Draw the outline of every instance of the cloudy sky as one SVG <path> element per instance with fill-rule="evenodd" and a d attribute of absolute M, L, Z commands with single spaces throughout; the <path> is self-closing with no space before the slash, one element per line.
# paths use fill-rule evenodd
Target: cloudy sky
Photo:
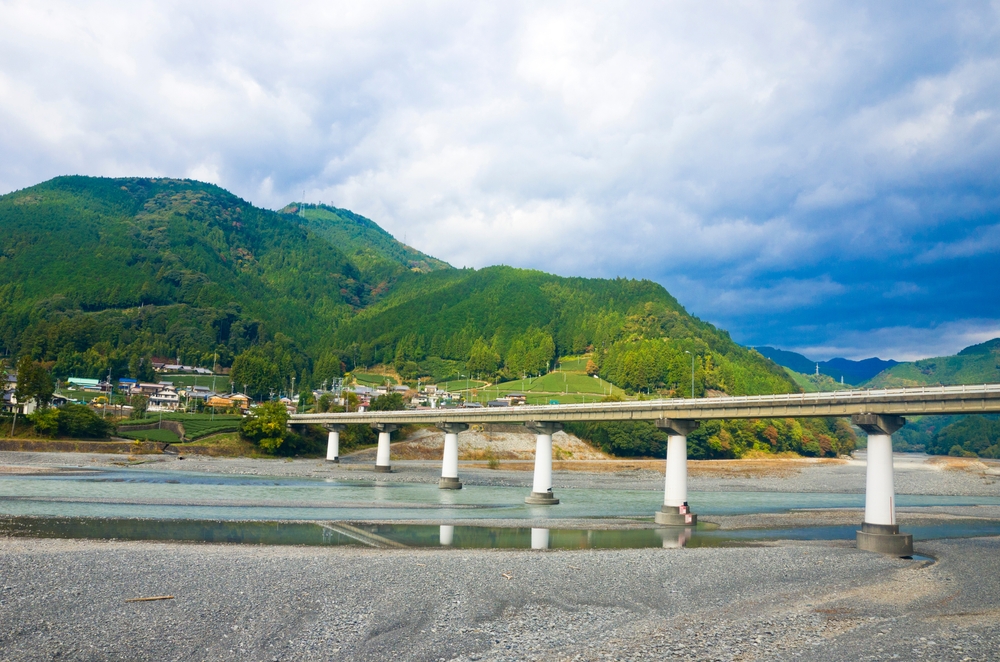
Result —
<path fill-rule="evenodd" d="M 459 266 L 516 265 L 567 275 L 647 277 L 663 284 L 692 312 L 731 331 L 736 341 L 799 350 L 818 360 L 836 356 L 908 359 L 944 354 L 1000 334 L 1000 218 L 1000 4 L 984 2 L 626 2 L 622 3 L 332 2 L 22 2 L 0 1 L 0 193 L 15 190 L 61 174 L 178 176 L 215 182 L 259 205 L 276 209 L 293 200 L 330 203 L 364 214 L 415 247 Z"/>

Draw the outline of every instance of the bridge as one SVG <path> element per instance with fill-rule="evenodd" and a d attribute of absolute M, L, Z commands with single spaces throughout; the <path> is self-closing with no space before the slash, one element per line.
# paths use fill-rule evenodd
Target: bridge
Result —
<path fill-rule="evenodd" d="M 552 490 L 552 435 L 570 421 L 651 421 L 668 433 L 664 504 L 654 520 L 663 526 L 692 526 L 698 519 L 690 510 L 687 498 L 687 436 L 703 420 L 817 417 L 848 417 L 868 434 L 865 517 L 857 537 L 859 549 L 904 556 L 912 554 L 912 535 L 900 533 L 895 514 L 891 435 L 905 424 L 905 415 L 1000 413 L 1000 384 L 839 391 L 823 393 L 783 394 L 693 399 L 672 399 L 584 404 L 482 408 L 471 407 L 367 412 L 293 414 L 288 425 L 321 425 L 329 429 L 328 460 L 339 461 L 339 434 L 347 424 L 369 424 L 379 432 L 375 471 L 390 472 L 390 433 L 403 424 L 433 424 L 445 432 L 441 478 L 439 484 L 442 489 L 460 489 L 457 435 L 475 423 L 523 424 L 537 435 L 532 492 L 524 500 L 533 505 L 558 505 Z"/>

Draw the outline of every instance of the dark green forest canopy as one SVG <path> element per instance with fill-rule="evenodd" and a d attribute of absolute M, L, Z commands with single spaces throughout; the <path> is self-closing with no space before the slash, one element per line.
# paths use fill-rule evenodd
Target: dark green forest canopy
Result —
<path fill-rule="evenodd" d="M 101 354 L 124 348 L 145 355 L 180 356 L 186 361 L 205 363 L 205 355 L 221 352 L 223 361 L 274 334 L 283 333 L 309 352 L 339 321 L 366 302 L 367 292 L 357 269 L 343 253 L 277 213 L 259 209 L 215 186 L 187 180 L 61 177 L 31 188 L 0 197 L 0 340 L 9 352 L 30 354 L 39 359 L 81 362 L 83 353 L 96 346 Z"/>
<path fill-rule="evenodd" d="M 459 270 L 397 242 L 369 219 L 331 207 L 286 208 L 286 214 L 259 209 L 216 186 L 187 180 L 63 177 L 0 197 L 0 341 L 7 352 L 45 362 L 57 376 L 124 376 L 137 357 L 168 357 L 207 366 L 216 358 L 225 367 L 245 353 L 261 387 L 280 388 L 294 375 L 303 387 L 361 365 L 392 362 L 416 375 L 428 365 L 465 366 L 476 343 L 499 379 L 547 369 L 558 356 L 592 350 L 601 374 L 633 391 L 671 388 L 679 395 L 690 394 L 690 357 L 695 356 L 695 392 L 714 389 L 732 394 L 794 391 L 794 384 L 775 364 L 733 342 L 726 333 L 689 315 L 661 285 L 645 280 L 565 278 L 512 267 Z"/>

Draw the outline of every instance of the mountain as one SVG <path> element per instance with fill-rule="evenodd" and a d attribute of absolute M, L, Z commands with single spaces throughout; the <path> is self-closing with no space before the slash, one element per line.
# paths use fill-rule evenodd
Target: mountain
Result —
<path fill-rule="evenodd" d="M 0 197 L 0 341 L 10 352 L 25 352 L 54 363 L 56 374 L 120 372 L 131 355 L 179 357 L 208 366 L 215 352 L 224 366 L 250 345 L 276 338 L 288 346 L 298 343 L 297 354 L 309 353 L 334 326 L 370 300 L 373 287 L 344 252 L 278 213 L 257 208 L 218 187 L 188 180 L 125 178 L 62 177 Z"/>
<path fill-rule="evenodd" d="M 628 390 L 691 394 L 691 357 L 695 357 L 695 392 L 755 393 L 796 391 L 793 381 L 775 364 L 733 342 L 726 333 L 689 315 L 660 285 L 648 281 L 569 278 L 509 267 L 459 270 L 399 242 L 368 219 L 334 207 L 294 204 L 279 212 L 260 209 L 218 187 L 185 179 L 110 178 L 62 177 L 0 197 L 0 343 L 13 355 L 29 353 L 59 377 L 131 374 L 142 358 L 175 357 L 192 364 L 232 366 L 235 383 L 247 383 L 255 394 L 287 387 L 293 375 L 302 387 L 372 363 L 392 363 L 408 380 L 423 375 L 439 378 L 471 370 L 502 380 L 546 371 L 557 357 L 591 350 L 597 371 Z"/>
<path fill-rule="evenodd" d="M 423 253 L 398 241 L 371 220 L 347 210 L 324 205 L 293 203 L 280 210 L 284 214 L 298 215 L 303 225 L 348 255 L 356 266 L 363 272 L 386 278 L 396 276 L 403 272 L 429 273 L 436 270 L 453 269 L 447 263 Z"/>
<path fill-rule="evenodd" d="M 753 348 L 766 357 L 783 366 L 802 374 L 813 375 L 818 363 L 820 374 L 829 376 L 835 381 L 843 380 L 847 384 L 858 385 L 862 384 L 884 370 L 898 364 L 893 360 L 884 360 L 877 358 L 870 358 L 858 361 L 841 358 L 835 358 L 828 361 L 815 361 L 795 352 L 788 351 L 766 346 L 761 346 Z"/>
<path fill-rule="evenodd" d="M 928 385 L 970 384 L 981 383 L 1000 383 L 1000 337 L 986 342 L 965 348 L 956 355 L 930 358 L 911 362 L 900 363 L 881 373 L 871 380 L 868 385 L 875 388 Z"/>

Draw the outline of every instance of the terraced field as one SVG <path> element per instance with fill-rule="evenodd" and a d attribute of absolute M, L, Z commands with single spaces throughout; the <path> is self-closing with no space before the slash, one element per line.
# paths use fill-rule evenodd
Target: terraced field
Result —
<path fill-rule="evenodd" d="M 187 439 L 191 440 L 222 432 L 232 432 L 237 430 L 242 417 L 233 415 L 217 415 L 213 416 L 209 414 L 164 414 L 163 420 L 177 421 L 183 424 Z M 139 438 L 134 435 L 143 435 L 153 432 L 168 432 L 164 430 L 142 430 L 133 432 L 121 433 L 120 437 Z M 131 421 L 127 421 L 125 425 L 148 424 L 159 422 L 159 417 Z M 179 441 L 175 434 L 171 432 L 174 437 L 173 441 Z M 169 441 L 166 439 L 154 439 L 150 440 Z"/>

